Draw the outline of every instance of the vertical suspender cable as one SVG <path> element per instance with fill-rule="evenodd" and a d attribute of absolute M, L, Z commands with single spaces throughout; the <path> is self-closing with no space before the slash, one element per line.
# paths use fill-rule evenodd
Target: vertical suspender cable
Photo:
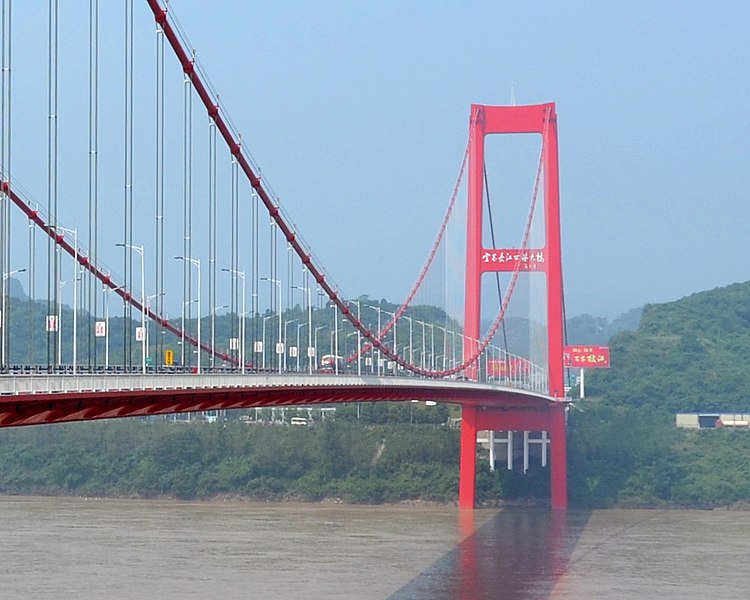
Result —
<path fill-rule="evenodd" d="M 230 265 L 231 273 L 230 286 L 230 313 L 235 313 L 239 314 L 239 281 L 236 274 L 240 269 L 239 262 L 239 193 L 238 163 L 233 155 L 231 161 L 231 211 L 230 234 L 231 240 Z M 235 319 L 231 319 L 230 336 L 240 338 L 239 331 L 235 332 Z M 242 342 L 237 347 L 238 353 L 242 346 Z"/>
<path fill-rule="evenodd" d="M 164 37 L 161 25 L 157 24 L 156 37 L 156 116 L 155 120 L 156 138 L 155 175 L 155 217 L 156 221 L 155 244 L 155 296 L 156 315 L 164 315 L 164 282 L 164 141 L 164 105 Z M 164 354 L 164 337 L 160 331 L 156 336 L 156 354 L 157 362 Z"/>
<path fill-rule="evenodd" d="M 124 215 L 124 270 L 126 282 L 126 288 L 133 294 L 133 204 L 132 186 L 133 166 L 133 0 L 125 0 L 124 77 Z M 123 348 L 125 364 L 128 368 L 133 365 L 132 322 L 132 305 L 129 301 L 123 304 Z"/>
<path fill-rule="evenodd" d="M 251 257 L 251 268 L 252 272 L 251 283 L 251 298 L 253 321 L 253 342 L 259 340 L 259 295 L 259 224 L 258 220 L 259 210 L 259 197 L 255 189 L 251 187 L 251 199 L 252 197 L 251 216 L 252 246 Z M 255 353 L 255 347 L 252 352 Z"/>
<path fill-rule="evenodd" d="M 210 118 L 209 123 L 208 174 L 208 202 L 209 206 L 208 235 L 209 248 L 208 265 L 209 310 L 211 329 L 211 353 L 209 359 L 209 365 L 213 368 L 215 361 L 215 331 L 216 309 L 216 129 L 214 121 Z"/>
<path fill-rule="evenodd" d="M 98 0 L 90 0 L 89 7 L 89 124 L 89 155 L 88 172 L 89 180 L 88 184 L 89 206 L 89 233 L 88 244 L 90 257 L 98 258 L 98 58 Z M 88 277 L 88 312 L 98 320 L 98 292 L 96 279 Z M 93 364 L 98 365 L 97 339 L 91 335 L 91 318 L 88 318 L 89 358 L 89 365 Z M 105 335 L 109 336 L 110 332 L 105 330 Z"/>
<path fill-rule="evenodd" d="M 183 222 L 184 226 L 183 235 L 183 256 L 189 260 L 183 260 L 183 291 L 184 305 L 183 314 L 187 316 L 182 326 L 183 332 L 192 315 L 192 273 L 190 261 L 192 257 L 192 164 L 192 106 L 191 83 L 187 73 L 184 80 L 184 136 L 183 149 L 184 169 Z M 192 353 L 187 350 L 183 339 L 182 352 L 186 355 L 184 364 L 192 365 Z"/>
<path fill-rule="evenodd" d="M 49 0 L 48 9 L 48 163 L 48 194 L 47 211 L 52 229 L 57 227 L 57 85 L 58 65 L 57 55 L 58 45 L 58 0 Z M 48 250 L 47 265 L 48 269 L 47 286 L 47 315 L 57 315 L 54 319 L 55 327 L 48 327 L 47 342 L 47 357 L 48 369 L 51 369 L 53 364 L 59 364 L 60 358 L 58 341 L 60 337 L 61 319 L 58 310 L 59 267 L 59 254 L 52 238 L 48 238 Z"/>
<path fill-rule="evenodd" d="M 4 179 L 11 182 L 11 69 L 12 29 L 11 25 L 12 5 L 11 0 L 3 0 L 2 7 L 2 85 L 0 92 L 2 99 L 0 126 L 1 130 L 0 141 L 0 156 Z M 0 197 L 2 201 L 0 208 L 0 265 L 2 265 L 2 306 L 0 306 L 0 327 L 2 327 L 2 369 L 11 361 L 10 352 L 10 335 L 11 317 L 9 307 L 9 282 L 8 278 L 11 271 L 11 239 L 10 200 L 4 192 Z"/>

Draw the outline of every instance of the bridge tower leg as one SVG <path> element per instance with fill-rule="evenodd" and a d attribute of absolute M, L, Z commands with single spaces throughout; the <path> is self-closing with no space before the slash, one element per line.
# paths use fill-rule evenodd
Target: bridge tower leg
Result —
<path fill-rule="evenodd" d="M 475 508 L 476 469 L 477 453 L 476 449 L 477 431 L 477 407 L 463 405 L 462 410 L 460 445 L 459 486 L 459 508 Z"/>
<path fill-rule="evenodd" d="M 547 293 L 548 369 L 549 395 L 562 401 L 564 397 L 563 342 L 564 320 L 563 311 L 557 131 L 555 103 L 509 107 L 471 105 L 470 124 L 467 227 L 466 277 L 465 281 L 464 362 L 476 355 L 479 346 L 481 306 L 481 278 L 483 272 L 502 270 L 534 270 L 546 273 Z M 542 134 L 544 186 L 545 246 L 536 250 L 543 259 L 530 268 L 528 264 L 517 266 L 510 262 L 498 263 L 481 259 L 487 251 L 483 246 L 482 233 L 484 166 L 484 137 L 493 134 L 537 133 Z M 565 410 L 562 404 L 554 408 L 550 419 L 552 455 L 552 503 L 555 508 L 567 508 L 566 478 Z M 474 492 L 468 493 L 469 477 L 474 481 L 474 473 L 468 474 L 462 465 L 468 465 L 470 451 L 475 457 L 476 437 L 476 419 L 462 417 L 460 505 L 466 507 L 474 502 Z M 464 371 L 469 379 L 477 379 L 478 369 L 475 362 Z M 469 430 L 474 430 L 474 441 L 468 442 Z"/>

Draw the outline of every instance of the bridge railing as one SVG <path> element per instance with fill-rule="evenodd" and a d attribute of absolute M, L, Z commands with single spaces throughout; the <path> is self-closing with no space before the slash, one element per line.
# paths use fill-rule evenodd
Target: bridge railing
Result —
<path fill-rule="evenodd" d="M 88 392 L 128 391 L 165 389 L 181 389 L 259 387 L 266 385 L 331 385 L 338 377 L 342 384 L 351 385 L 353 380 L 379 385 L 392 385 L 394 380 L 427 381 L 439 386 L 442 382 L 459 382 L 463 384 L 486 384 L 502 388 L 510 388 L 547 394 L 547 370 L 512 354 L 499 353 L 492 358 L 486 358 L 478 371 L 478 381 L 472 381 L 460 374 L 443 377 L 424 377 L 391 364 L 379 374 L 364 372 L 358 374 L 350 364 L 337 373 L 327 369 L 317 369 L 310 375 L 304 369 L 287 371 L 249 369 L 242 373 L 235 367 L 203 367 L 200 374 L 187 367 L 148 367 L 144 374 L 140 367 L 117 366 L 89 368 L 79 365 L 74 373 L 71 364 L 49 368 L 45 365 L 13 365 L 0 374 L 0 396 Z"/>

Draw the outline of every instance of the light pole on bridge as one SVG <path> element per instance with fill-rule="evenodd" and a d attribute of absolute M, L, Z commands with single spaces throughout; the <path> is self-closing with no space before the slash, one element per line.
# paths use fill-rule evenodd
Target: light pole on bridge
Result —
<path fill-rule="evenodd" d="M 197 283 L 198 287 L 197 306 L 197 362 L 196 373 L 201 374 L 201 275 L 200 260 L 182 256 L 175 256 L 174 258 L 178 260 L 187 261 L 197 269 Z"/>
<path fill-rule="evenodd" d="M 318 331 L 319 331 L 326 328 L 326 326 L 319 326 L 314 329 L 313 339 L 314 337 L 314 345 L 313 349 L 314 353 L 314 357 L 313 357 L 317 362 L 318 356 Z"/>
<path fill-rule="evenodd" d="M 309 285 L 305 287 L 301 286 L 291 286 L 295 289 L 300 290 L 307 293 L 308 331 L 308 341 L 307 346 L 308 366 L 309 374 L 312 374 L 312 364 L 313 358 L 310 353 L 312 346 L 311 342 L 312 330 L 312 317 L 311 294 L 311 290 Z M 299 338 L 298 340 L 298 354 L 299 352 Z M 299 364 L 298 369 L 299 371 Z"/>
<path fill-rule="evenodd" d="M 3 305 L 0 314 L 0 326 L 2 329 L 2 340 L 0 343 L 2 355 L 0 362 L 0 366 L 5 367 L 6 365 L 6 340 L 9 339 L 6 334 L 6 323 L 9 321 L 6 319 L 7 307 L 7 301 L 8 291 L 6 286 L 6 282 L 12 275 L 24 272 L 26 272 L 26 268 L 20 268 L 12 271 L 8 273 L 4 273 L 2 281 L 3 285 L 2 293 L 3 295 L 2 301 Z"/>
<path fill-rule="evenodd" d="M 145 267 L 144 246 L 133 245 L 125 243 L 116 243 L 115 246 L 136 251 L 139 255 L 141 260 L 141 324 L 142 335 L 141 337 L 142 357 L 142 373 L 146 374 L 146 346 L 145 323 L 146 302 L 145 285 Z"/>
<path fill-rule="evenodd" d="M 281 306 L 281 296 L 282 294 L 281 281 L 277 279 L 266 277 L 260 277 L 260 281 L 266 281 L 277 286 L 278 290 L 277 295 L 277 312 L 279 320 L 278 333 L 276 352 L 278 363 L 278 372 L 282 373 L 282 355 L 284 351 L 282 339 L 282 332 L 283 328 Z"/>
<path fill-rule="evenodd" d="M 245 365 L 246 361 L 245 354 L 245 328 L 246 306 L 245 304 L 246 298 L 245 271 L 236 270 L 228 268 L 223 268 L 222 271 L 230 273 L 233 277 L 237 276 L 241 278 L 242 282 L 242 306 L 239 327 L 240 343 L 241 369 L 241 373 L 245 374 Z"/>

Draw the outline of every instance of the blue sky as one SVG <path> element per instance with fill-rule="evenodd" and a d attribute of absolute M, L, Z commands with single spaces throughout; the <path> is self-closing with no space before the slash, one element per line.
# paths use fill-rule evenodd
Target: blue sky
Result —
<path fill-rule="evenodd" d="M 399 2 L 253 3 L 225 0 L 206 10 L 203 2 L 174 0 L 172 4 L 251 150 L 316 253 L 348 293 L 397 298 L 405 294 L 422 261 L 442 215 L 465 143 L 470 103 L 509 104 L 513 89 L 518 104 L 556 101 L 559 121 L 565 280 L 569 311 L 612 315 L 645 302 L 667 301 L 701 290 L 749 279 L 747 203 L 750 198 L 750 120 L 750 45 L 747 40 L 750 6 L 747 2 Z M 376 260 L 384 275 L 375 279 L 351 258 L 363 253 Z M 389 249 L 368 249 L 363 243 L 369 232 Z M 338 234 L 331 244 L 332 224 Z"/>
<path fill-rule="evenodd" d="M 568 316 L 584 312 L 610 317 L 647 302 L 669 301 L 697 291 L 750 279 L 748 264 L 750 165 L 750 45 L 747 40 L 750 3 L 721 1 L 535 2 L 273 2 L 172 0 L 170 4 L 248 148 L 307 242 L 346 295 L 400 300 L 406 295 L 423 262 L 445 210 L 466 143 L 469 105 L 556 102 L 558 114 L 564 263 Z M 44 93 L 31 104 L 15 101 L 14 173 L 40 201 L 46 198 L 46 107 Z M 15 87 L 22 90 L 24 71 L 37 77 L 29 87 L 46 86 L 46 23 L 37 16 L 47 2 L 15 4 Z M 85 55 L 87 3 L 61 3 L 61 35 Z M 85 59 L 69 60 L 66 48 L 61 59 L 70 71 L 61 79 L 61 98 L 82 105 L 86 99 Z M 64 160 L 78 161 L 74 168 L 61 167 L 61 187 L 72 191 L 86 176 L 86 144 L 65 145 Z M 102 25 L 103 51 L 121 68 L 120 47 L 108 25 Z M 136 27 L 153 37 L 153 23 L 144 2 L 136 2 Z M 85 121 L 61 117 L 61 139 L 85 131 Z M 102 93 L 119 106 L 118 84 L 103 72 Z M 136 72 L 150 77 L 153 63 L 136 55 Z M 528 195 L 511 199 L 510 213 L 528 205 Z M 102 120 L 102 132 L 122 130 L 115 118 Z M 86 197 L 83 187 L 65 196 L 72 212 L 74 196 Z M 122 193 L 112 179 L 111 195 L 116 206 Z M 120 14 L 104 1 L 99 10 L 107 16 Z M 151 141 L 135 161 L 150 161 Z M 112 242 L 110 263 L 122 260 Z M 24 112 L 38 115 L 23 129 Z M 167 58 L 170 73 L 180 75 L 171 56 Z M 123 167 L 114 160 L 111 172 L 119 177 Z M 151 108 L 153 99 L 145 95 L 137 101 Z M 62 222 L 70 226 L 78 215 L 72 213 Z M 110 184 L 104 169 L 102 188 Z"/>

